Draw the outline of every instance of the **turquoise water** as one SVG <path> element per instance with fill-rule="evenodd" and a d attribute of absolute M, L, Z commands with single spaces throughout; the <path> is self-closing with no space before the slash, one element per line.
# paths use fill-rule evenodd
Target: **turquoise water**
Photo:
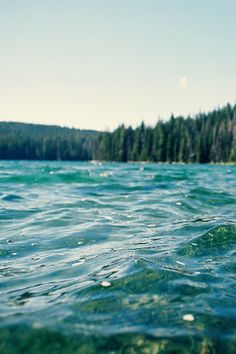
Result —
<path fill-rule="evenodd" d="M 0 353 L 51 353 L 232 353 L 236 351 L 236 166 L 144 164 L 45 162 L 6 162 L 0 161 Z"/>

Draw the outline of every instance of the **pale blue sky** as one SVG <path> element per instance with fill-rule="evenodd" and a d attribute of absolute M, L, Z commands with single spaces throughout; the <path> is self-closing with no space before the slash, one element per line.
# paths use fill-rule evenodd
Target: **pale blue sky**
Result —
<path fill-rule="evenodd" d="M 9 120 L 62 125 L 103 130 L 108 128 L 112 129 L 123 123 L 135 126 L 143 120 L 147 123 L 154 124 L 159 116 L 166 119 L 172 114 L 193 114 L 202 110 L 206 111 L 229 102 L 236 103 L 236 0 L 37 0 L 0 0 L 0 120 Z"/>

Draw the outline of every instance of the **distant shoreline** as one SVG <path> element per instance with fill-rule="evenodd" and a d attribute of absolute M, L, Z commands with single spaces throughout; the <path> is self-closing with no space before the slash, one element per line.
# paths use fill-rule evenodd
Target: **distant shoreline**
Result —
<path fill-rule="evenodd" d="M 125 164 L 138 164 L 145 165 L 149 164 L 160 165 L 209 165 L 218 166 L 216 165 L 223 166 L 235 166 L 236 162 L 208 162 L 204 163 L 198 162 L 163 162 L 143 161 L 118 161 L 98 160 L 53 160 L 33 159 L 0 159 L 0 162 L 5 162 L 7 161 L 12 162 L 16 161 L 29 162 L 46 162 L 50 163 L 51 162 L 82 163 L 100 164 L 100 163 L 104 164 L 108 163 Z"/>
<path fill-rule="evenodd" d="M 236 164 L 236 105 L 232 106 L 229 104 L 224 107 L 208 113 L 202 113 L 194 117 L 185 118 L 181 116 L 176 117 L 172 116 L 168 121 L 158 120 L 154 127 L 147 126 L 143 121 L 137 128 L 127 127 L 123 124 L 111 132 L 103 132 L 65 128 L 60 127 L 22 123 L 0 122 L 0 159 L 7 160 L 22 160 L 77 161 L 89 161 L 93 160 L 100 161 L 129 162 L 178 163 L 193 163 Z"/>

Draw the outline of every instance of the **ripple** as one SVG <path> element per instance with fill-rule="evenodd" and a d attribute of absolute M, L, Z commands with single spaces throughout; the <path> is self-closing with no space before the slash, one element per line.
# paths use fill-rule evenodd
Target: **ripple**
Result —
<path fill-rule="evenodd" d="M 1 200 L 0 219 L 1 226 L 0 249 L 0 277 L 1 281 L 0 304 L 0 351 L 4 353 L 153 353 L 233 353 L 236 343 L 236 313 L 235 309 L 236 269 L 236 227 L 235 223 L 236 203 L 235 167 L 220 166 L 194 165 L 91 163 L 63 162 L 30 162 L 4 161 L 0 174 L 0 196 Z M 186 318 L 195 319 L 189 322 Z"/>
<path fill-rule="evenodd" d="M 186 245 L 181 248 L 178 252 L 179 255 L 192 256 L 196 257 L 197 256 L 202 256 L 206 255 L 210 257 L 217 254 L 221 255 L 228 252 L 236 242 L 236 226 L 232 225 L 221 225 L 212 228 L 207 232 L 202 235 L 187 242 Z"/>

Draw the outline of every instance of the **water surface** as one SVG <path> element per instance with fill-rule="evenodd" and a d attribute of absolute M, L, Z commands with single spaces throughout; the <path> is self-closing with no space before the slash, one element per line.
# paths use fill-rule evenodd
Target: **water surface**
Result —
<path fill-rule="evenodd" d="M 0 161 L 0 353 L 67 353 L 233 353 L 236 349 L 236 166 L 146 164 L 136 163 L 122 164 L 114 163 L 40 162 Z"/>

